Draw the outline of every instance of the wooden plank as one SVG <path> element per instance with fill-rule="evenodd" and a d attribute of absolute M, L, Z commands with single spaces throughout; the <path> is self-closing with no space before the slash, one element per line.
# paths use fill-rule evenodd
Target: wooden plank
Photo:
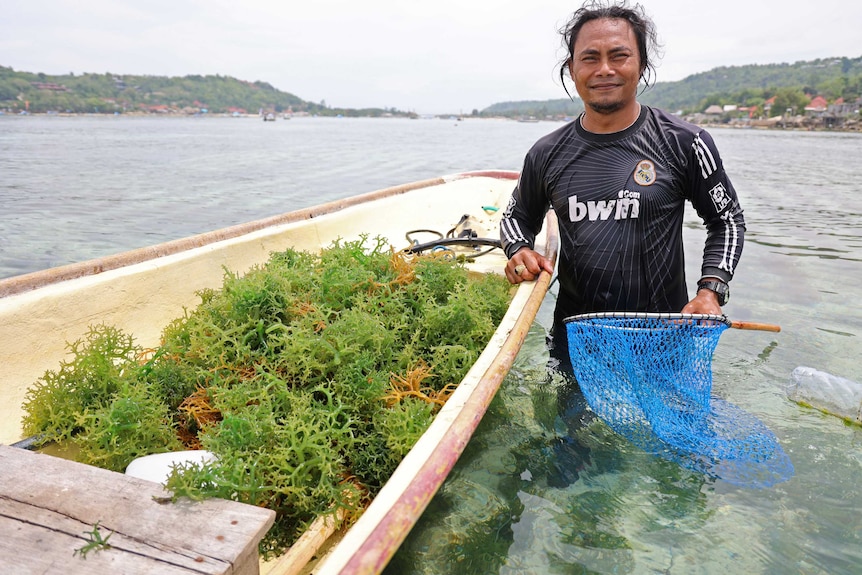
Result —
<path fill-rule="evenodd" d="M 0 561 L 4 573 L 24 574 L 33 573 L 96 573 L 100 572 L 127 573 L 163 573 L 167 575 L 180 574 L 229 572 L 230 565 L 201 555 L 199 568 L 187 568 L 172 562 L 169 555 L 162 553 L 160 558 L 148 554 L 144 544 L 121 534 L 100 530 L 103 537 L 107 537 L 110 548 L 102 551 L 90 551 L 83 557 L 79 552 L 89 541 L 85 533 L 92 530 L 93 526 L 58 514 L 0 498 L 0 532 L 4 533 L 0 541 Z"/>
<path fill-rule="evenodd" d="M 257 545 L 274 521 L 274 511 L 213 498 L 199 502 L 187 500 L 163 503 L 169 495 L 160 484 L 46 455 L 0 445 L 0 553 L 0 562 L 4 573 L 112 573 L 135 574 L 153 573 L 248 574 L 259 572 Z M 98 522 L 103 537 L 110 536 L 108 549 L 90 552 L 84 557 L 74 554 L 89 542 L 89 534 Z"/>

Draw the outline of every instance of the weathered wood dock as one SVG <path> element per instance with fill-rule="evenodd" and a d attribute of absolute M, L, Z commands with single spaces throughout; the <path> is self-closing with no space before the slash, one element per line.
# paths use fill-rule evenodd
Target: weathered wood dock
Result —
<path fill-rule="evenodd" d="M 271 510 L 219 499 L 210 499 L 198 502 L 182 499 L 175 503 L 169 501 L 170 494 L 159 484 L 51 456 L 0 445 L 0 570 L 4 575 L 109 573 L 126 575 L 259 574 L 258 542 L 273 523 L 275 514 Z M 108 547 L 93 546 L 83 553 L 93 538 L 95 529 Z"/>

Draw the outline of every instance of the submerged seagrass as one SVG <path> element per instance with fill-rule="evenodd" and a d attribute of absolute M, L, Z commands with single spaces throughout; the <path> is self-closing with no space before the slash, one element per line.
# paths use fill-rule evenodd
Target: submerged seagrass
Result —
<path fill-rule="evenodd" d="M 69 345 L 71 358 L 39 379 L 26 395 L 24 432 L 76 446 L 79 461 L 121 471 L 134 458 L 152 453 L 202 447 L 218 455 L 214 463 L 177 468 L 166 485 L 176 496 L 228 498 L 276 510 L 277 522 L 261 544 L 263 554 L 279 553 L 317 516 L 341 509 L 355 513 L 375 494 L 432 420 L 434 414 L 481 353 L 508 307 L 511 287 L 497 274 L 469 275 L 464 265 L 440 257 L 408 255 L 391 249 L 386 239 L 365 237 L 354 242 L 336 242 L 317 255 L 291 250 L 273 254 L 266 265 L 254 268 L 242 277 L 226 271 L 222 289 L 199 292 L 201 303 L 165 328 L 158 349 L 141 349 L 130 336 L 107 324 L 92 326 L 85 338 Z"/>

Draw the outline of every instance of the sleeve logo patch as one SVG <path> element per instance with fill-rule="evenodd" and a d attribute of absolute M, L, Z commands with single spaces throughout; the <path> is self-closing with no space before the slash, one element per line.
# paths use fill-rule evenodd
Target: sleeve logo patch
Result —
<path fill-rule="evenodd" d="M 650 160 L 643 160 L 638 163 L 633 176 L 636 183 L 643 186 L 650 186 L 656 182 L 656 172 L 655 165 Z"/>
<path fill-rule="evenodd" d="M 722 183 L 719 183 L 708 192 L 717 212 L 721 212 L 730 204 L 731 200 L 729 195 L 726 189 Z"/>
<path fill-rule="evenodd" d="M 511 196 L 505 209 L 502 215 L 506 218 L 511 218 L 515 208 L 516 202 L 514 196 Z M 520 179 L 519 182 L 520 184 Z"/>

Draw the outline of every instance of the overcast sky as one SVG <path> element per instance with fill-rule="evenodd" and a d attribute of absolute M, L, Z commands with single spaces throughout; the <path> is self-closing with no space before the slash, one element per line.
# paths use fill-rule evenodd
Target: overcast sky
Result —
<path fill-rule="evenodd" d="M 558 60 L 562 55 L 558 30 L 581 3 L 556 0 L 366 0 L 359 2 L 335 0 L 1 0 L 0 5 L 0 64 L 21 71 L 63 74 L 84 72 L 173 76 L 219 74 L 250 81 L 262 80 L 303 99 L 336 107 L 391 107 L 423 113 L 465 113 L 504 101 L 566 97 L 557 76 Z M 723 65 L 768 64 L 831 57 L 862 57 L 862 3 L 854 0 L 820 0 L 803 4 L 778 0 L 724 0 L 713 2 L 682 0 L 650 0 L 642 3 L 656 24 L 664 49 L 656 80 L 673 81 Z"/>

